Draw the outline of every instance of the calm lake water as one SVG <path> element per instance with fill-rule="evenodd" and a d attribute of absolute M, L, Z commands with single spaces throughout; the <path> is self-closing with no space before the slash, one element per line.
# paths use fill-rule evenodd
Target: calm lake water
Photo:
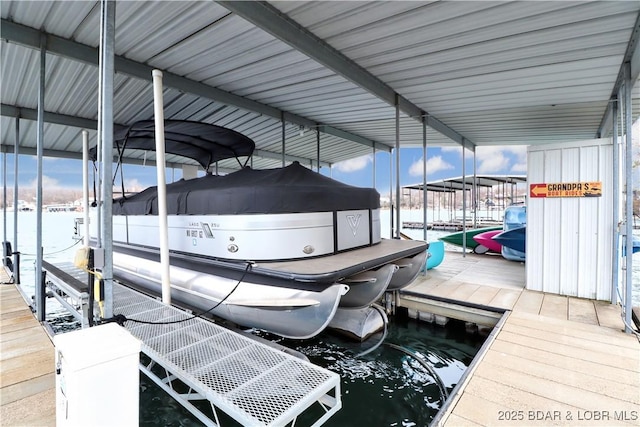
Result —
<path fill-rule="evenodd" d="M 314 339 L 302 342 L 282 340 L 278 342 L 306 354 L 312 362 L 338 373 L 342 380 L 343 409 L 331 418 L 326 425 L 333 426 L 425 426 L 431 421 L 442 404 L 439 390 L 432 376 L 415 358 L 386 345 L 362 357 L 355 357 L 367 344 L 362 347 L 330 333 L 323 333 Z M 430 325 L 399 317 L 392 319 L 386 342 L 401 346 L 428 363 L 441 379 L 448 391 L 452 390 L 482 344 L 483 338 L 465 333 L 464 328 L 455 321 L 444 328 Z M 201 423 L 169 397 L 151 381 L 141 375 L 141 406 L 140 421 L 142 426 L 195 426 Z M 77 247 L 71 237 L 75 218 L 79 213 L 43 213 L 43 249 L 46 260 L 53 263 L 72 261 Z M 19 217 L 19 249 L 22 253 L 22 283 L 27 294 L 33 295 L 36 229 L 36 215 L 32 212 L 20 212 Z M 74 329 L 78 325 L 56 302 L 49 299 L 47 313 L 56 330 L 62 332 Z M 634 305 L 640 305 L 640 255 L 635 255 L 633 267 Z M 422 212 L 414 210 L 401 214 L 404 221 L 422 221 Z M 383 237 L 388 237 L 390 220 L 388 211 L 381 211 Z M 7 239 L 13 241 L 13 214 L 9 212 L 7 224 Z M 422 238 L 422 230 L 402 230 L 413 238 Z M 428 239 L 433 240 L 447 232 L 428 231 Z M 438 216 L 432 211 L 429 220 Z"/>

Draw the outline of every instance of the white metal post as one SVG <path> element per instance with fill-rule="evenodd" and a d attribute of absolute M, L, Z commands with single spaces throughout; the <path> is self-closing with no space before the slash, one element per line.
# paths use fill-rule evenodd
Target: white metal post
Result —
<path fill-rule="evenodd" d="M 631 108 L 632 110 L 631 95 L 633 84 L 630 75 L 630 63 L 624 64 L 624 104 L 625 108 L 624 123 L 624 127 L 626 138 L 625 179 L 626 206 L 625 223 L 626 246 L 625 255 L 626 261 L 625 314 L 625 332 L 631 333 L 632 313 L 633 251 L 633 247 L 632 243 L 633 237 L 633 180 L 632 171 L 633 167 L 632 124 Z"/>
<path fill-rule="evenodd" d="M 396 99 L 395 106 L 396 110 L 395 114 L 396 128 L 396 142 L 395 146 L 396 150 L 396 168 L 395 172 L 396 178 L 396 219 L 395 238 L 398 239 L 400 238 L 400 232 L 401 222 L 400 213 L 401 209 L 400 186 L 400 135 L 399 116 L 400 112 L 398 100 L 398 94 L 396 94 Z"/>
<path fill-rule="evenodd" d="M 427 242 L 427 165 L 427 127 L 426 118 L 424 115 L 422 122 L 423 128 L 423 239 Z M 425 271 L 426 269 L 426 262 L 425 264 Z"/>
<path fill-rule="evenodd" d="M 89 181 L 88 171 L 89 159 L 89 134 L 87 130 L 83 130 L 82 132 L 83 144 L 82 142 L 83 154 L 82 176 L 83 178 L 83 198 L 82 205 L 83 209 L 84 233 L 84 237 L 83 242 L 84 246 L 89 246 Z"/>
<path fill-rule="evenodd" d="M 44 126 L 44 113 L 46 58 L 46 36 L 42 35 L 40 41 L 40 69 L 38 93 L 37 136 L 37 168 L 36 205 L 36 269 L 35 274 L 37 319 L 42 322 L 45 321 L 46 309 L 45 305 L 46 301 L 42 276 L 42 210 L 43 200 L 42 187 L 43 179 L 42 174 Z"/>
<path fill-rule="evenodd" d="M 18 169 L 20 132 L 19 127 L 20 119 L 16 116 L 15 129 L 14 160 L 14 185 L 13 196 L 14 210 L 13 214 L 14 234 L 13 244 L 14 258 L 14 280 L 16 284 L 20 284 L 19 260 L 18 247 L 18 212 L 17 208 L 18 196 Z"/>
<path fill-rule="evenodd" d="M 463 222 L 463 236 L 462 234 L 463 257 L 466 257 L 467 241 L 467 237 L 466 233 L 467 229 L 466 224 L 466 161 L 464 140 L 463 139 L 462 148 L 462 206 L 463 216 L 462 214 Z M 454 207 L 454 216 L 455 214 L 455 205 Z"/>
<path fill-rule="evenodd" d="M 112 215 L 112 202 L 113 198 L 112 177 L 113 147 L 113 108 L 115 21 L 115 11 L 116 3 L 112 0 L 101 0 L 101 14 L 102 38 L 100 42 L 102 59 L 101 68 L 102 79 L 101 84 L 102 101 L 101 106 L 102 156 L 103 163 L 101 184 L 102 204 L 98 206 L 101 213 L 101 237 L 104 250 L 104 264 L 102 268 L 102 274 L 104 281 L 104 318 L 111 318 L 113 314 L 113 263 L 112 230 L 113 226 Z"/>
<path fill-rule="evenodd" d="M 613 203 L 612 210 L 613 224 L 612 237 L 612 267 L 611 304 L 617 304 L 618 299 L 617 294 L 619 278 L 619 232 L 618 228 L 619 220 L 619 191 L 620 180 L 619 171 L 619 156 L 618 127 L 618 99 L 611 100 L 612 134 L 612 158 L 613 162 L 612 169 L 612 175 Z M 606 137 L 606 135 L 599 135 L 602 137 Z"/>
<path fill-rule="evenodd" d="M 160 238 L 160 253 L 161 267 L 162 289 L 162 301 L 169 306 L 171 303 L 171 293 L 169 263 L 168 234 L 167 205 L 165 167 L 165 149 L 164 126 L 163 99 L 162 72 L 156 69 L 152 71 L 153 79 L 154 107 L 155 131 L 156 153 L 157 185 L 158 193 L 158 214 Z"/>

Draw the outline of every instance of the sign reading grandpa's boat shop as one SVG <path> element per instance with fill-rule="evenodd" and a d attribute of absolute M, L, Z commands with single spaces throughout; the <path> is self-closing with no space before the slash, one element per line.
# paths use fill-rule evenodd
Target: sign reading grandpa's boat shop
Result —
<path fill-rule="evenodd" d="M 600 197 L 602 194 L 602 183 L 598 181 L 596 182 L 584 182 L 562 183 L 546 183 L 530 184 L 530 197 L 533 198 L 571 197 Z"/>

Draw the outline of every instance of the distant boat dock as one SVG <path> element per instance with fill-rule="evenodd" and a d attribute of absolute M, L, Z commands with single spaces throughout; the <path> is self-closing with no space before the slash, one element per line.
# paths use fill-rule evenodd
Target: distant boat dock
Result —
<path fill-rule="evenodd" d="M 448 231 L 463 231 L 463 221 L 435 221 L 427 224 L 427 230 Z M 501 221 L 484 219 L 476 222 L 475 227 L 472 221 L 467 221 L 466 227 L 467 229 L 482 228 L 502 225 Z M 401 226 L 405 229 L 424 229 L 424 223 L 420 221 L 404 221 Z"/>

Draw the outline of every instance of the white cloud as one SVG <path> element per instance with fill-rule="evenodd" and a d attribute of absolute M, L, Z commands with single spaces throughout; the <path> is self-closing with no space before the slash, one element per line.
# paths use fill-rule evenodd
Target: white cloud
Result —
<path fill-rule="evenodd" d="M 456 153 L 460 155 L 461 157 L 462 150 L 460 146 L 445 146 L 440 148 L 442 152 L 447 152 Z"/>
<path fill-rule="evenodd" d="M 426 166 L 427 170 L 427 174 L 434 173 L 439 171 L 453 169 L 454 166 L 443 160 L 441 156 L 432 156 L 434 157 L 428 158 Z M 410 166 L 409 170 L 409 174 L 413 176 L 422 176 L 423 172 L 423 158 L 415 162 Z"/>
<path fill-rule="evenodd" d="M 526 162 L 527 146 L 478 146 L 476 150 L 478 165 L 478 173 L 497 173 L 509 171 L 514 172 L 526 172 Z"/>
<path fill-rule="evenodd" d="M 364 169 L 368 164 L 372 162 L 372 155 L 367 155 L 356 158 L 337 163 L 333 166 L 339 171 L 347 173 L 353 172 Z"/>
<path fill-rule="evenodd" d="M 511 169 L 511 172 L 516 173 L 526 173 L 527 171 L 527 164 L 525 163 L 517 163 L 513 165 Z"/>
<path fill-rule="evenodd" d="M 510 164 L 509 158 L 499 149 L 492 149 L 495 148 L 490 146 L 491 150 L 481 150 L 482 147 L 478 147 L 476 151 L 478 163 L 478 173 L 495 173 L 504 171 L 508 169 Z"/>

